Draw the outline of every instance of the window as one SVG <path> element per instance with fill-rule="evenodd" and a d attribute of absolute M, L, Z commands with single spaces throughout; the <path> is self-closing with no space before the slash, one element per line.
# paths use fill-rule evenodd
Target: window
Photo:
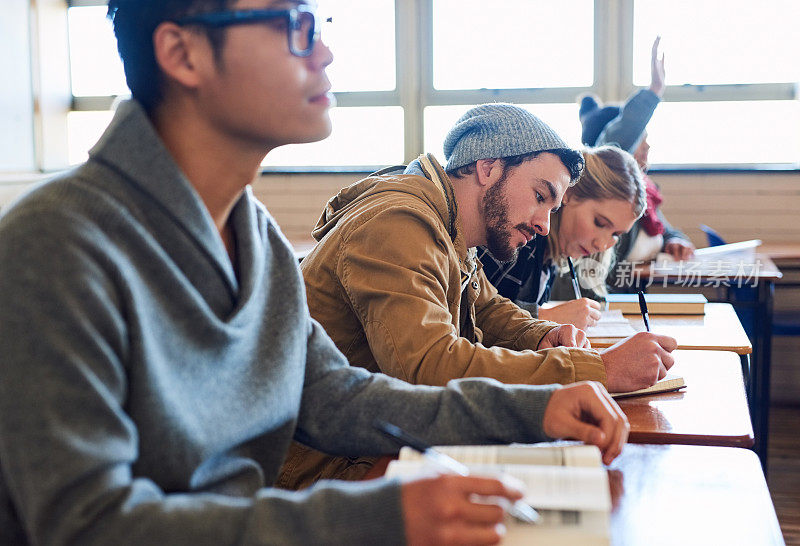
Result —
<path fill-rule="evenodd" d="M 67 156 L 69 164 L 76 164 L 85 161 L 89 150 L 98 139 L 112 118 L 111 107 L 115 96 L 129 96 L 130 92 L 125 82 L 124 70 L 118 54 L 112 24 L 106 17 L 107 9 L 106 5 L 85 5 L 74 2 L 67 11 L 69 46 L 70 81 L 73 100 L 73 110 L 67 114 Z"/>
<path fill-rule="evenodd" d="M 800 79 L 800 65 L 797 61 L 796 29 L 800 26 L 800 5 L 794 0 L 766 0 L 757 4 L 747 0 L 674 0 L 669 3 L 657 0 L 635 0 L 633 11 L 633 84 L 644 87 L 649 81 L 649 43 L 655 35 L 661 35 L 666 55 L 667 84 L 666 101 L 658 107 L 648 127 L 651 161 L 656 164 L 692 164 L 725 165 L 768 163 L 797 165 L 800 161 L 800 104 L 796 99 L 796 86 Z"/>
<path fill-rule="evenodd" d="M 482 0 L 433 0 L 432 10 L 433 62 L 433 89 L 500 89 L 560 87 L 591 87 L 593 83 L 593 4 L 593 0 L 560 0 L 556 2 L 533 2 L 529 0 L 497 0 L 493 2 Z"/>
<path fill-rule="evenodd" d="M 330 167 L 362 170 L 409 161 L 423 151 L 431 151 L 444 160 L 440 146 L 450 125 L 472 105 L 501 100 L 521 104 L 552 125 L 570 144 L 579 145 L 578 96 L 592 92 L 610 102 L 619 102 L 649 82 L 649 57 L 652 40 L 660 34 L 666 57 L 668 91 L 648 127 L 652 163 L 657 166 L 751 166 L 765 163 L 796 167 L 800 161 L 800 102 L 796 99 L 800 70 L 796 57 L 795 31 L 800 25 L 800 8 L 795 0 L 766 0 L 755 5 L 751 0 L 516 0 L 350 0 L 346 2 L 319 1 L 334 22 L 323 29 L 323 38 L 336 56 L 328 71 L 339 106 L 332 111 L 333 135 L 323 142 L 282 147 L 270 154 L 264 164 L 265 170 L 312 170 Z M 67 21 L 69 33 L 72 110 L 65 118 L 70 163 L 82 161 L 110 118 L 113 99 L 127 92 L 103 0 L 70 0 Z"/>

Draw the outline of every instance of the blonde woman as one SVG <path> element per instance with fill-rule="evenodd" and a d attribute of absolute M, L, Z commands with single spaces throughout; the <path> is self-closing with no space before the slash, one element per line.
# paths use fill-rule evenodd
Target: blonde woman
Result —
<path fill-rule="evenodd" d="M 600 303 L 590 298 L 575 299 L 547 309 L 539 307 L 549 300 L 553 281 L 559 276 L 568 276 L 567 257 L 579 261 L 578 273 L 581 286 L 601 297 L 606 293 L 605 279 L 613 258 L 613 248 L 619 237 L 630 229 L 646 209 L 646 191 L 641 172 L 636 161 L 632 155 L 615 147 L 602 146 L 583 150 L 586 166 L 577 184 L 567 190 L 560 208 L 552 214 L 549 235 L 538 236 L 520 250 L 514 261 L 505 263 L 495 259 L 485 248 L 481 248 L 478 255 L 488 278 L 501 294 L 541 318 L 584 329 L 595 324 L 600 316 Z"/>

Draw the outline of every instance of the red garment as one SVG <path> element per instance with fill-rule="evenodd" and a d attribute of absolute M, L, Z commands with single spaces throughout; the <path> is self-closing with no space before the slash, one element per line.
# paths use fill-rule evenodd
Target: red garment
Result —
<path fill-rule="evenodd" d="M 665 233 L 664 226 L 657 214 L 657 209 L 663 200 L 663 198 L 658 188 L 652 180 L 646 175 L 643 176 L 646 186 L 646 192 L 647 206 L 644 214 L 639 221 L 640 225 L 650 237 Z"/>

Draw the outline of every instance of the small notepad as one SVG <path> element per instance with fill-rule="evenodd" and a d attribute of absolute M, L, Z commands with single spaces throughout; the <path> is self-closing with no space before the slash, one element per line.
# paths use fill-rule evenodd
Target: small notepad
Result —
<path fill-rule="evenodd" d="M 687 386 L 682 376 L 673 376 L 667 375 L 666 377 L 660 380 L 650 387 L 633 391 L 620 393 L 612 393 L 612 397 L 616 399 L 620 398 L 661 393 L 666 392 L 675 391 Z"/>

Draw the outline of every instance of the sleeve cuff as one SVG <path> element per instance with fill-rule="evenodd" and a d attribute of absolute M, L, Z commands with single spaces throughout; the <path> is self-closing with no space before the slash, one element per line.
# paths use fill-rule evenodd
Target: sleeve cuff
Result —
<path fill-rule="evenodd" d="M 573 364 L 575 375 L 575 382 L 584 381 L 599 381 L 605 388 L 607 385 L 607 376 L 604 364 L 599 352 L 595 349 L 570 349 L 569 352 Z"/>

